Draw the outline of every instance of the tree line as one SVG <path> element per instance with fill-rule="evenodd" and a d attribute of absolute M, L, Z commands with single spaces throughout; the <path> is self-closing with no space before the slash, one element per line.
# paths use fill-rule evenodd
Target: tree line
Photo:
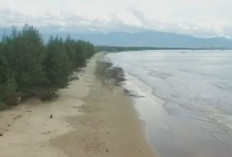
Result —
<path fill-rule="evenodd" d="M 58 36 L 54 37 L 50 37 L 49 41 L 45 43 L 41 35 L 37 29 L 32 26 L 25 25 L 21 30 L 17 30 L 17 28 L 12 28 L 11 34 L 3 37 L 0 42 L 0 109 L 4 109 L 16 104 L 20 101 L 28 98 L 34 96 L 42 98 L 43 100 L 48 99 L 55 95 L 55 93 L 58 89 L 66 87 L 72 78 L 72 74 L 80 68 L 85 66 L 86 62 L 95 52 L 95 47 L 91 43 L 84 41 L 71 39 L 69 35 L 66 39 L 59 38 Z"/>
<path fill-rule="evenodd" d="M 96 49 L 99 51 L 114 52 L 130 51 L 137 51 L 152 50 L 207 50 L 216 49 L 214 48 L 187 48 L 181 47 L 177 48 L 167 47 L 128 47 L 124 46 L 126 47 L 114 46 L 96 46 Z"/>

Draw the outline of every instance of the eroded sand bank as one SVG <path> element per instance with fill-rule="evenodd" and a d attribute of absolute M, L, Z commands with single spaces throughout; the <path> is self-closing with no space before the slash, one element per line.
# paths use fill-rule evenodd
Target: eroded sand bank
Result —
<path fill-rule="evenodd" d="M 0 132 L 4 135 L 0 137 L 0 157 L 55 157 L 117 157 L 153 157 L 154 155 L 145 138 L 141 123 L 133 106 L 122 88 L 118 86 L 110 84 L 103 84 L 101 79 L 96 77 L 95 72 L 97 61 L 103 55 L 96 54 L 89 62 L 86 68 L 79 75 L 80 79 L 73 81 L 67 89 L 63 89 L 59 91 L 59 97 L 51 102 L 43 103 L 37 100 L 30 100 L 10 110 L 6 111 L 0 112 Z M 53 118 L 49 118 L 52 113 Z"/>

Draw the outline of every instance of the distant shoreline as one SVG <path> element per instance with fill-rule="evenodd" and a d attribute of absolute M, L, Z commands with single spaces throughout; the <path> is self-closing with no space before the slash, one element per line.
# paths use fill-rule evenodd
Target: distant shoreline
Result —
<path fill-rule="evenodd" d="M 232 50 L 232 48 L 219 48 L 215 47 L 209 48 L 187 48 L 183 47 L 175 48 L 169 47 L 171 48 L 163 47 L 129 47 L 113 46 L 96 46 L 96 48 L 99 52 L 102 51 L 113 52 L 130 51 L 134 51 L 151 50 Z"/>

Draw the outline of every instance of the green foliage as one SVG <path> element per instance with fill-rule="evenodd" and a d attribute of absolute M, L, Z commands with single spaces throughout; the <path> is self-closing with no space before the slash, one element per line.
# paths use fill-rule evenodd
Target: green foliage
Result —
<path fill-rule="evenodd" d="M 95 51 L 94 46 L 92 45 L 88 42 L 83 41 L 80 41 L 76 42 L 76 60 L 77 66 L 83 67 L 83 65 L 84 67 L 86 63 L 86 59 L 88 59 L 92 56 Z"/>
<path fill-rule="evenodd" d="M 5 58 L 5 62 L 3 66 L 2 67 L 6 70 L 2 73 L 3 75 L 3 81 L 6 81 L 8 75 L 14 75 L 18 86 L 21 93 L 22 92 L 28 92 L 34 88 L 39 87 L 42 82 L 45 78 L 42 69 L 41 63 L 43 59 L 43 55 L 44 47 L 42 39 L 37 30 L 32 27 L 26 25 L 21 32 L 18 31 L 14 28 L 10 37 L 6 37 L 3 42 L 3 51 Z"/>
<path fill-rule="evenodd" d="M 56 38 L 51 37 L 47 44 L 44 43 L 42 38 L 38 30 L 31 26 L 25 25 L 22 30 L 18 31 L 16 28 L 12 28 L 12 32 L 10 36 L 4 36 L 0 42 L 0 106 L 4 106 L 8 98 L 16 97 L 20 92 L 20 96 L 27 97 L 34 96 L 38 96 L 47 99 L 51 96 L 55 95 L 55 91 L 68 85 L 72 73 L 79 68 L 84 66 L 86 64 L 86 60 L 90 58 L 95 52 L 94 46 L 88 42 L 82 41 L 78 41 L 71 39 L 69 35 L 64 42 L 61 38 L 55 37 Z"/>
<path fill-rule="evenodd" d="M 6 108 L 6 105 L 13 105 L 17 104 L 17 84 L 15 79 L 12 75 L 11 77 L 9 77 L 5 83 L 0 85 L 0 106 L 1 104 L 0 110 Z"/>
<path fill-rule="evenodd" d="M 8 106 L 6 105 L 7 104 L 1 101 L 0 102 L 0 110 L 4 110 L 8 108 Z"/>
<path fill-rule="evenodd" d="M 14 77 L 9 77 L 11 78 L 8 78 L 6 82 L 0 86 L 0 91 L 1 95 L 0 98 L 1 100 L 5 100 L 11 96 L 16 94 L 17 90 L 17 85 L 16 81 Z"/>
<path fill-rule="evenodd" d="M 46 85 L 47 87 L 53 89 L 51 90 L 56 90 L 60 88 L 63 88 L 67 86 L 69 81 L 69 75 L 71 74 L 72 70 L 72 62 L 70 61 L 68 56 L 65 50 L 64 44 L 62 40 L 57 37 L 55 39 L 51 38 L 48 43 L 47 45 L 45 57 L 43 64 L 47 79 Z"/>

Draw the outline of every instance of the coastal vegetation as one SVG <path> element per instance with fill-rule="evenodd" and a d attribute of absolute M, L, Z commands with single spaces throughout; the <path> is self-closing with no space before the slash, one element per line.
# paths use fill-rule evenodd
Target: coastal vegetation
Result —
<path fill-rule="evenodd" d="M 231 50 L 231 48 L 219 48 L 215 47 L 203 48 L 205 47 L 199 48 L 201 47 L 197 48 L 180 47 L 128 47 L 124 46 L 126 47 L 114 46 L 96 46 L 96 48 L 98 51 L 113 52 L 130 51 L 136 51 L 153 50 Z"/>
<path fill-rule="evenodd" d="M 30 97 L 38 97 L 44 100 L 49 99 L 55 95 L 55 93 L 58 89 L 66 87 L 71 79 L 73 79 L 72 74 L 80 68 L 85 66 L 86 62 L 95 52 L 95 47 L 91 43 L 84 41 L 78 41 L 70 38 L 70 35 L 65 39 L 59 38 L 58 36 L 54 37 L 50 37 L 49 41 L 45 43 L 41 35 L 37 29 L 32 26 L 25 25 L 20 31 L 13 27 L 10 35 L 5 35 L 0 42 L 0 109 L 5 109 L 13 105 L 16 105 L 19 101 L 24 100 Z"/>
<path fill-rule="evenodd" d="M 167 50 L 172 49 L 170 50 L 176 49 L 181 50 L 179 49 L 184 49 L 182 50 L 186 49 L 191 50 L 191 48 L 163 48 L 159 47 L 161 48 L 157 47 L 128 47 L 112 46 L 98 46 L 95 48 L 99 51 L 114 52 L 129 51 L 135 51 L 150 50 Z"/>

